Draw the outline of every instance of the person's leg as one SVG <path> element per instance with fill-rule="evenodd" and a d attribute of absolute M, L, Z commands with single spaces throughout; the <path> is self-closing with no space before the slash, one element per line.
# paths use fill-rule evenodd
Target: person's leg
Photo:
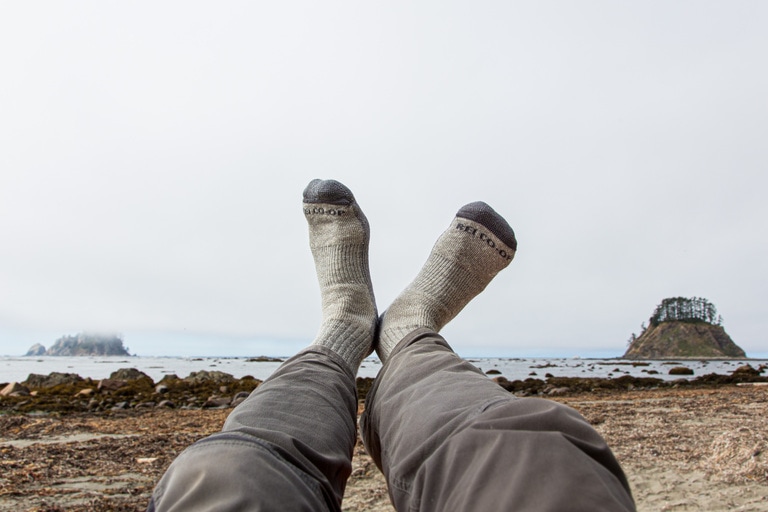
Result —
<path fill-rule="evenodd" d="M 339 510 L 346 482 L 351 470 L 351 460 L 355 441 L 357 404 L 355 374 L 363 358 L 371 352 L 377 317 L 368 264 L 369 226 L 350 190 L 338 182 L 314 180 L 304 191 L 304 212 L 309 225 L 310 241 L 321 290 L 323 318 L 319 332 L 313 344 L 286 362 L 229 415 L 221 433 L 206 438 L 187 449 L 174 461 L 155 489 L 149 509 L 159 511 L 238 510 Z"/>
<path fill-rule="evenodd" d="M 368 396 L 365 413 L 361 419 L 361 431 L 367 449 L 386 476 L 392 501 L 398 511 L 483 510 L 632 510 L 634 506 L 624 474 L 603 439 L 574 410 L 551 401 L 535 399 L 517 399 L 469 363 L 459 358 L 437 332 L 508 264 L 516 248 L 514 233 L 500 216 L 481 203 L 470 208 L 463 208 L 439 240 L 420 274 L 383 315 L 378 353 L 385 363 Z"/>

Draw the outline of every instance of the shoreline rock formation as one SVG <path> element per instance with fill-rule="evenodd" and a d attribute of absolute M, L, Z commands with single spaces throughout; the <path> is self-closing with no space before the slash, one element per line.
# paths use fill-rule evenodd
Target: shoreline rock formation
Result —
<path fill-rule="evenodd" d="M 36 343 L 29 349 L 25 355 L 26 356 L 42 356 L 46 355 L 46 347 L 39 343 Z"/>
<path fill-rule="evenodd" d="M 676 297 L 663 300 L 649 320 L 649 327 L 643 326 L 643 331 L 639 337 L 632 335 L 628 348 L 623 357 L 627 359 L 648 359 L 652 360 L 686 358 L 733 359 L 747 358 L 746 353 L 734 343 L 721 324 L 722 318 L 718 315 L 715 307 L 705 299 Z"/>
<path fill-rule="evenodd" d="M 60 414 L 105 413 L 109 414 L 126 410 L 167 408 L 185 410 L 226 409 L 235 407 L 263 382 L 251 376 L 236 378 L 225 372 L 204 370 L 190 373 L 185 379 L 169 373 L 157 382 L 136 368 L 125 368 L 113 372 L 108 378 L 97 380 L 82 377 L 78 374 L 53 372 L 48 375 L 30 374 L 24 382 L 0 383 L 0 415 L 8 413 L 55 413 Z M 600 394 L 630 390 L 689 387 L 694 388 L 750 383 L 768 387 L 768 376 L 763 375 L 768 369 L 765 365 L 755 368 L 745 363 L 728 374 L 707 374 L 689 380 L 683 379 L 666 381 L 659 378 L 623 376 L 616 378 L 555 377 L 548 375 L 543 379 L 508 380 L 501 375 L 491 379 L 504 389 L 518 396 L 560 397 L 585 392 Z M 371 377 L 356 377 L 358 400 L 364 401 L 374 381 Z"/>
<path fill-rule="evenodd" d="M 32 346 L 24 356 L 89 356 L 93 355 L 102 356 L 130 356 L 127 347 L 123 347 L 123 341 L 121 337 L 116 335 L 111 335 L 89 334 L 81 333 L 74 336 L 63 336 L 55 341 L 55 342 L 47 351 L 43 345 L 38 343 Z"/>

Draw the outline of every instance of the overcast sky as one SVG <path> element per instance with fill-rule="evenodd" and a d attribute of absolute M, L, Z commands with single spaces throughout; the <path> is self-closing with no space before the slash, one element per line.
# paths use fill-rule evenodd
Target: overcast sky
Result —
<path fill-rule="evenodd" d="M 732 339 L 751 356 L 768 356 L 768 200 L 768 1 L 518 2 L 491 2 L 3 2 L 0 15 L 0 354 L 22 354 L 35 342 L 50 346 L 59 336 L 85 331 L 118 332 L 137 355 L 289 355 L 312 341 L 320 321 L 320 301 L 301 204 L 301 192 L 311 178 L 336 178 L 351 187 L 370 221 L 372 278 L 381 312 L 420 269 L 436 239 L 462 204 L 483 199 L 505 216 L 517 233 L 520 248 L 514 262 L 442 332 L 461 355 L 622 355 L 628 338 L 667 296 L 701 296 L 715 304 Z"/>

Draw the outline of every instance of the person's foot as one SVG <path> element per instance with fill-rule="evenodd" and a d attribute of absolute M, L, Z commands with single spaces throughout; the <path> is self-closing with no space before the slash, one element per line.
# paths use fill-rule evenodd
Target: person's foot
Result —
<path fill-rule="evenodd" d="M 396 345 L 408 334 L 419 328 L 428 328 L 438 332 L 490 283 L 494 276 L 508 265 L 514 256 L 517 246 L 514 232 L 507 222 L 486 203 L 476 202 L 465 205 L 459 210 L 450 226 L 439 238 L 425 264 L 414 280 L 395 300 L 382 316 L 376 350 L 381 360 L 385 362 Z"/>
<path fill-rule="evenodd" d="M 323 180 L 315 179 L 308 184 L 303 193 L 303 206 L 309 229 L 310 246 L 314 259 L 322 298 L 322 322 L 318 335 L 312 344 L 325 346 L 340 355 L 355 374 L 363 359 L 371 353 L 377 320 L 377 313 L 369 270 L 368 249 L 370 232 L 367 220 L 349 188 L 334 180 Z"/>

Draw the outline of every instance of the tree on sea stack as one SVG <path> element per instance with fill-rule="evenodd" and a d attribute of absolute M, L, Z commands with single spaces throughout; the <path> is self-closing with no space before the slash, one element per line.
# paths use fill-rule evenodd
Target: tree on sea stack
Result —
<path fill-rule="evenodd" d="M 637 336 L 633 333 L 630 338 L 628 348 L 623 357 L 629 359 L 705 358 L 722 358 L 733 359 L 746 357 L 745 352 L 733 342 L 722 326 L 722 319 L 714 305 L 706 299 L 697 297 L 689 298 L 676 297 L 665 299 L 657 306 L 649 320 L 648 328 L 643 323 L 641 335 Z"/>

